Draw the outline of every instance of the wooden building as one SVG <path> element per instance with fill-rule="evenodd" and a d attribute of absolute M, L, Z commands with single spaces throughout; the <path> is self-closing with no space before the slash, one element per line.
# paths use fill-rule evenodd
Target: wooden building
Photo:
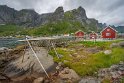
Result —
<path fill-rule="evenodd" d="M 105 28 L 101 31 L 101 37 L 104 39 L 115 39 L 117 34 L 117 31 L 113 28 L 109 26 Z"/>
<path fill-rule="evenodd" d="M 75 32 L 75 36 L 79 38 L 83 38 L 85 34 L 83 31 L 79 30 L 80 31 Z"/>
<path fill-rule="evenodd" d="M 89 35 L 89 38 L 92 39 L 97 39 L 97 33 L 93 32 L 92 31 Z"/>

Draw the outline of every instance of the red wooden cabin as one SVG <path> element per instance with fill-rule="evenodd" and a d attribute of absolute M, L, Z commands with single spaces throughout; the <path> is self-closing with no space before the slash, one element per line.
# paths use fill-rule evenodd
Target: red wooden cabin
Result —
<path fill-rule="evenodd" d="M 91 40 L 92 39 L 97 39 L 97 33 L 93 32 L 89 34 Z"/>
<path fill-rule="evenodd" d="M 85 37 L 84 36 L 84 32 L 80 30 L 76 32 L 75 31 L 75 36 L 81 38 Z"/>
<path fill-rule="evenodd" d="M 101 35 L 103 39 L 115 39 L 116 37 L 117 31 L 111 27 L 109 26 L 105 28 L 101 31 Z"/>

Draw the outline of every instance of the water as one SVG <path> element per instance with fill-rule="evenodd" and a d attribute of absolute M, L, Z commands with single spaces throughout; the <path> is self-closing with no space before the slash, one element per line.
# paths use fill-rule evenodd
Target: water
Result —
<path fill-rule="evenodd" d="M 17 41 L 21 39 L 13 38 L 0 38 L 0 47 L 2 47 L 13 48 L 20 44 L 22 44 L 22 42 Z"/>

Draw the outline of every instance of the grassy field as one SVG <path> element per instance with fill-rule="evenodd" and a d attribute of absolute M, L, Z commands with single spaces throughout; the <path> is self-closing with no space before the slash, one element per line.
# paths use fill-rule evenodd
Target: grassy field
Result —
<path fill-rule="evenodd" d="M 101 42 L 97 42 L 95 43 L 91 41 L 80 41 L 82 42 L 70 43 L 70 45 L 66 48 L 57 48 L 58 55 L 59 54 L 63 56 L 61 59 L 59 59 L 57 58 L 54 51 L 53 50 L 48 53 L 54 57 L 54 61 L 57 62 L 63 62 L 65 65 L 74 70 L 81 76 L 97 75 L 96 74 L 96 72 L 101 68 L 109 67 L 113 64 L 119 63 L 120 61 L 124 61 L 124 48 L 118 47 L 114 48 L 110 48 L 110 44 L 120 42 L 118 41 Z M 103 52 L 106 50 L 112 50 L 112 53 L 108 55 L 105 55 Z M 97 52 L 94 52 L 95 51 Z"/>

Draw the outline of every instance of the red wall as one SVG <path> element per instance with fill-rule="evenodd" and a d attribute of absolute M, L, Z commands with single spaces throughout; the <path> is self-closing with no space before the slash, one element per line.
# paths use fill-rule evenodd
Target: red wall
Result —
<path fill-rule="evenodd" d="M 116 38 L 116 31 L 108 27 L 108 29 L 107 27 L 104 31 L 103 30 L 101 34 L 102 38 Z M 110 36 L 106 36 L 106 33 L 110 33 L 111 35 Z M 106 30 L 109 29 L 109 31 Z"/>
<path fill-rule="evenodd" d="M 80 31 L 78 32 L 76 32 L 75 35 L 77 37 L 84 37 L 84 32 Z"/>
<path fill-rule="evenodd" d="M 97 39 L 97 34 L 95 33 L 90 33 L 90 39 Z"/>

